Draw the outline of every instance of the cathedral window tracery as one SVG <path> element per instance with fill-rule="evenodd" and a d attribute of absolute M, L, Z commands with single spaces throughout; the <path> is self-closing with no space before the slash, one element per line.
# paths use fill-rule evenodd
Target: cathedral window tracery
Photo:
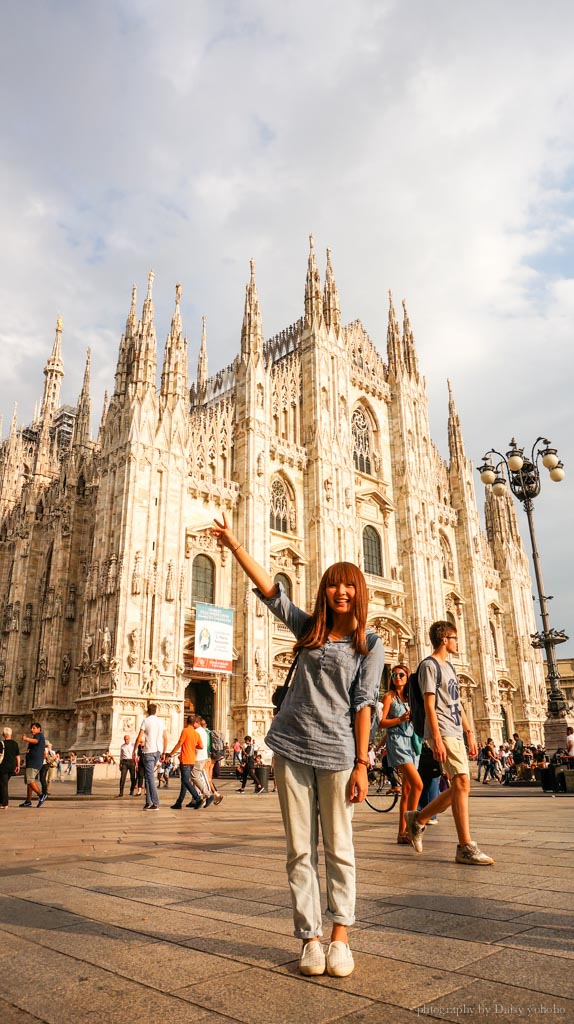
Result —
<path fill-rule="evenodd" d="M 381 538 L 377 530 L 373 527 L 369 525 L 364 528 L 363 533 L 363 547 L 364 569 L 365 573 L 382 577 L 383 575 Z"/>
<path fill-rule="evenodd" d="M 352 417 L 353 459 L 355 468 L 360 472 L 370 475 L 372 462 L 372 442 L 370 425 L 365 412 L 359 408 L 354 410 Z"/>
<path fill-rule="evenodd" d="M 270 511 L 270 528 L 275 531 L 283 533 L 294 532 L 296 525 L 295 507 L 284 482 L 277 477 L 272 483 L 271 488 Z"/>
<path fill-rule="evenodd" d="M 191 602 L 193 607 L 197 602 L 210 604 L 214 604 L 215 582 L 215 567 L 213 561 L 206 555 L 200 554 L 195 557 L 192 566 L 192 587 Z"/>
<path fill-rule="evenodd" d="M 454 562 L 450 545 L 445 535 L 441 533 L 440 536 L 440 541 L 442 564 L 442 573 L 443 579 L 448 580 L 454 579 Z"/>

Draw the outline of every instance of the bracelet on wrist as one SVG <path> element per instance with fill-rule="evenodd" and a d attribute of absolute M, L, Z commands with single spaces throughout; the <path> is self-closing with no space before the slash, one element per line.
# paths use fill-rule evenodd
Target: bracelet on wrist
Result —
<path fill-rule="evenodd" d="M 243 546 L 241 543 L 236 546 L 236 547 L 232 549 L 232 553 L 234 553 L 242 547 Z"/>
<path fill-rule="evenodd" d="M 355 765 L 360 764 L 368 768 L 369 766 L 369 762 L 368 760 L 357 757 L 355 759 Z"/>

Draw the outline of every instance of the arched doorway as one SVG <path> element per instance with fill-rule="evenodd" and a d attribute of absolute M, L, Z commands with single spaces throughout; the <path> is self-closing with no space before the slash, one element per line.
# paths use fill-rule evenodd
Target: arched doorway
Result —
<path fill-rule="evenodd" d="M 214 719 L 214 692 L 209 680 L 200 679 L 194 680 L 186 686 L 184 698 L 184 715 L 197 714 L 207 721 L 209 727 L 212 727 Z"/>

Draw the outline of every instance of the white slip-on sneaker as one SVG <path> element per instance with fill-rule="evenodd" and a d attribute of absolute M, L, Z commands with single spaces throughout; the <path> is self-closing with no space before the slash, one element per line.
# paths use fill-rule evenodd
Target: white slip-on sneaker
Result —
<path fill-rule="evenodd" d="M 353 957 L 348 944 L 340 941 L 332 941 L 329 946 L 327 956 L 327 972 L 330 977 L 346 977 L 352 974 L 355 966 Z"/>
<path fill-rule="evenodd" d="M 312 940 L 304 944 L 299 962 L 299 969 L 300 973 L 306 976 L 319 976 L 325 973 L 326 962 L 324 949 L 320 941 Z"/>

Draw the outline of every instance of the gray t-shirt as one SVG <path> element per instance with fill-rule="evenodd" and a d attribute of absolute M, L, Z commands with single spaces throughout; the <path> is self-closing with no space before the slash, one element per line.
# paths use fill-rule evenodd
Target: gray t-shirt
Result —
<path fill-rule="evenodd" d="M 419 667 L 419 681 L 422 694 L 429 693 L 436 693 L 436 711 L 440 734 L 444 737 L 452 737 L 463 739 L 462 708 L 457 677 L 454 668 L 450 662 L 444 664 L 429 658 L 422 661 Z M 425 718 L 424 739 L 432 739 L 428 717 Z M 437 684 L 437 664 L 440 671 L 440 677 Z"/>

